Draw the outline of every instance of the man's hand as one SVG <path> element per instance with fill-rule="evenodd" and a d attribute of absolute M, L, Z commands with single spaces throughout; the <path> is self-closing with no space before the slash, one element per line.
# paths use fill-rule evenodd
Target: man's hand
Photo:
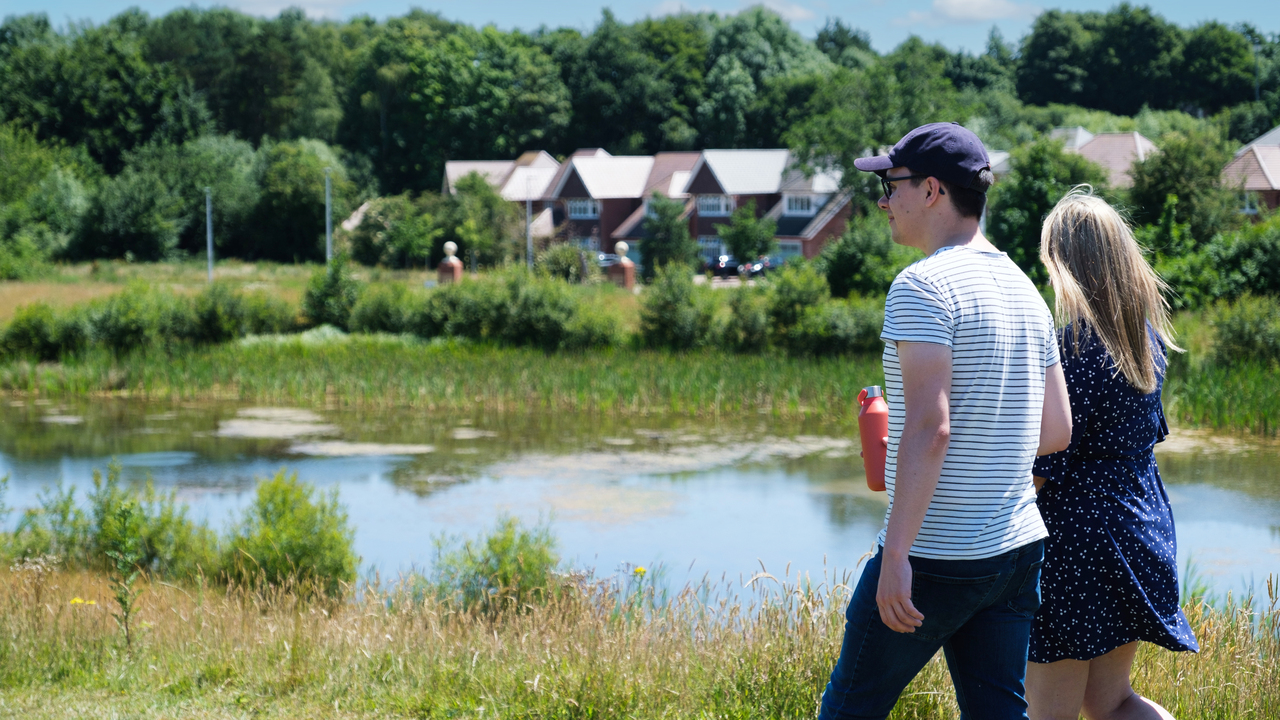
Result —
<path fill-rule="evenodd" d="M 877 594 L 877 603 L 882 621 L 892 630 L 903 633 L 913 633 L 916 628 L 921 626 L 924 616 L 914 606 L 911 600 L 912 578 L 912 569 L 906 556 L 896 560 L 882 555 L 879 583 Z"/>

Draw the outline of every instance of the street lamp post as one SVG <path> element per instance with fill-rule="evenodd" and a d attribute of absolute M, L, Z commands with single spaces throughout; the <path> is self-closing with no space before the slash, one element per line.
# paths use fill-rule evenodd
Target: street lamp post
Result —
<path fill-rule="evenodd" d="M 333 253 L 332 240 L 331 194 L 331 167 L 324 167 L 325 179 L 325 224 L 326 246 L 326 264 L 331 262 Z"/>
<path fill-rule="evenodd" d="M 534 261 L 533 256 L 533 245 L 531 225 L 532 219 L 532 213 L 531 209 L 532 199 L 532 177 L 526 175 L 526 241 L 527 263 L 528 267 L 532 270 Z"/>
<path fill-rule="evenodd" d="M 206 203 L 206 224 L 207 246 L 208 272 L 208 282 L 213 283 L 213 269 L 214 263 L 212 213 L 212 208 L 211 187 L 205 187 Z"/>

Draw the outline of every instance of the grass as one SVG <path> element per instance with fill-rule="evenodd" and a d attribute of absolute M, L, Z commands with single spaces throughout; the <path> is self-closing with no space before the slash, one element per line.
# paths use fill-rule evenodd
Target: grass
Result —
<path fill-rule="evenodd" d="M 0 390 L 48 396 L 111 394 L 175 400 L 231 399 L 304 405 L 391 406 L 434 409 L 521 412 L 543 410 L 639 414 L 816 416 L 850 418 L 859 388 L 884 382 L 878 356 L 814 359 L 707 352 L 686 354 L 627 350 L 548 354 L 537 350 L 451 343 L 430 344 L 385 337 L 351 336 L 341 341 L 311 346 L 298 339 L 281 343 L 229 344 L 214 347 L 133 353 L 118 359 L 103 351 L 61 364 L 13 363 L 0 368 Z"/>
<path fill-rule="evenodd" d="M 89 573 L 0 570 L 0 686 L 5 687 L 0 713 L 18 718 L 122 717 L 699 718 L 811 718 L 840 645 L 846 576 L 804 585 L 761 582 L 733 596 L 727 586 L 691 588 L 666 601 L 642 582 L 600 582 L 564 575 L 547 604 L 511 609 L 496 616 L 464 613 L 415 593 L 411 582 L 365 587 L 356 601 L 345 603 L 305 602 L 289 592 L 216 591 L 151 584 L 138 599 L 139 632 L 130 658 L 112 617 L 109 590 L 103 578 Z M 1134 672 L 1135 687 L 1185 720 L 1205 718 L 1270 718 L 1280 715 L 1280 614 L 1273 599 L 1268 611 L 1190 603 L 1185 609 L 1203 648 L 1198 656 L 1142 647 Z M 891 718 L 957 718 L 958 714 L 944 663 L 938 656 L 905 692 Z"/>
<path fill-rule="evenodd" d="M 55 265 L 51 274 L 36 281 L 0 281 L 0 322 L 7 322 L 20 306 L 43 301 L 55 307 L 65 308 L 120 292 L 132 281 L 141 280 L 185 294 L 195 294 L 207 285 L 207 266 L 202 259 L 183 262 L 135 263 L 108 261 Z M 215 265 L 215 278 L 239 290 L 260 290 L 297 305 L 310 278 L 320 266 L 316 264 L 286 264 L 224 260 Z M 365 282 L 398 283 L 420 287 L 424 279 L 434 279 L 435 273 L 421 270 L 391 270 L 353 266 L 353 276 Z"/>

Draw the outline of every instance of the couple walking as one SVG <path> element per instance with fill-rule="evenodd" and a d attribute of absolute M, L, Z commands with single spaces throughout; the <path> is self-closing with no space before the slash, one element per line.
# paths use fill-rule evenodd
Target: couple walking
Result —
<path fill-rule="evenodd" d="M 985 149 L 977 137 L 957 124 L 935 123 L 909 132 L 886 156 L 859 159 L 856 167 L 879 174 L 894 242 L 922 249 L 927 256 L 898 274 L 886 300 L 883 362 L 890 417 L 886 475 L 890 504 L 886 527 L 849 603 L 843 646 L 821 702 L 821 719 L 886 717 L 907 684 L 940 648 L 944 651 L 963 718 L 1030 718 L 1034 720 L 1171 717 L 1162 707 L 1134 692 L 1128 678 L 1139 640 L 1178 650 L 1197 650 L 1196 641 L 1178 605 L 1174 527 L 1151 448 L 1168 433 L 1159 396 L 1171 334 L 1160 285 L 1123 219 L 1101 199 L 1075 190 L 1061 200 L 1044 223 L 1041 250 L 1065 328 L 1058 334 L 1045 303 L 1029 279 L 982 235 L 978 224 L 993 177 Z"/>

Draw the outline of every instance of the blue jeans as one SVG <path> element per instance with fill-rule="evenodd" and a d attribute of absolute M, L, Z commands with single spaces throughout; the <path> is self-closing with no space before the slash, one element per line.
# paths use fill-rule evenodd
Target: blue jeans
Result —
<path fill-rule="evenodd" d="M 1026 719 L 1024 682 L 1031 622 L 1040 604 L 1039 581 L 1043 555 L 1043 541 L 1037 541 L 997 556 L 978 560 L 940 560 L 912 557 L 912 602 L 925 618 L 914 633 L 897 633 L 882 623 L 876 600 L 883 548 L 878 551 L 863 573 L 846 612 L 847 623 L 841 653 L 822 698 L 820 720 L 886 718 L 907 685 L 941 647 L 944 651 L 963 719 Z"/>

